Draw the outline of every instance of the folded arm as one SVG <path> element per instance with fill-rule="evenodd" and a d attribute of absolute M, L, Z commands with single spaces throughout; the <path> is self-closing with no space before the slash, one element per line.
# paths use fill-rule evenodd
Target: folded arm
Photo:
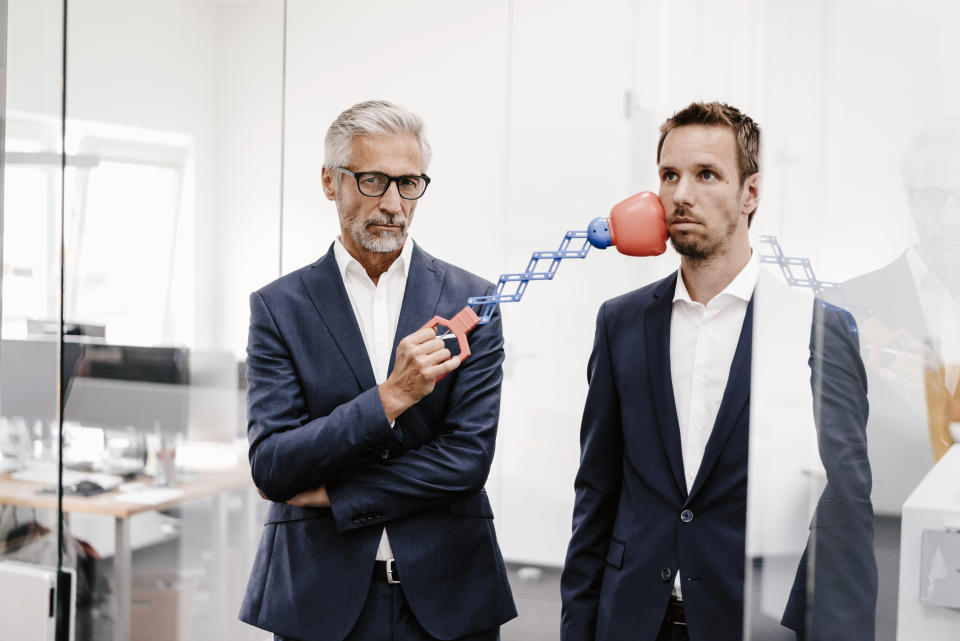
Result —
<path fill-rule="evenodd" d="M 376 465 L 361 466 L 345 471 L 326 485 L 337 528 L 342 531 L 392 520 L 431 508 L 480 491 L 485 483 L 493 458 L 498 424 L 502 376 L 503 342 L 500 314 L 498 309 L 488 324 L 477 327 L 470 335 L 472 355 L 450 377 L 444 410 L 439 425 L 419 425 L 421 413 L 411 412 L 407 419 L 418 432 L 429 431 L 438 436 L 418 447 L 407 449 L 394 458 L 387 459 Z M 358 514 L 376 514 L 376 519 L 356 523 Z"/>
<path fill-rule="evenodd" d="M 249 420 L 248 427 L 250 464 L 255 485 L 266 498 L 276 501 L 286 501 L 301 492 L 317 488 L 346 469 L 375 462 L 387 447 L 398 442 L 399 437 L 391 428 L 377 389 L 372 388 L 341 404 L 326 416 L 310 419 L 302 384 L 288 347 L 266 303 L 257 292 L 250 297 L 251 315 L 247 363 Z"/>

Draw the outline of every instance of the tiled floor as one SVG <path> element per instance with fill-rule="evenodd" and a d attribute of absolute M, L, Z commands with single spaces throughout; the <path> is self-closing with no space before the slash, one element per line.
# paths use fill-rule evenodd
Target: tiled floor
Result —
<path fill-rule="evenodd" d="M 517 618 L 504 625 L 501 631 L 501 641 L 557 641 L 559 637 L 560 613 L 560 568 L 532 567 L 509 563 L 508 572 L 519 614 Z M 880 590 L 878 602 L 877 641 L 891 641 L 895 640 L 899 546 L 899 519 L 892 517 L 877 517 L 875 531 L 875 547 L 880 575 Z M 168 544 L 137 552 L 138 570 L 172 566 L 204 568 L 208 564 L 201 552 L 204 548 L 203 534 L 210 528 L 203 521 L 208 516 L 203 510 L 185 510 L 180 514 L 185 518 L 184 538 L 179 545 Z M 752 627 L 754 633 L 752 641 L 771 641 L 792 640 L 792 635 L 779 626 L 774 618 L 756 613 Z M 202 614 L 210 609 L 200 604 L 194 610 L 190 639 L 214 639 L 219 637 L 213 631 L 211 618 Z M 244 569 L 230 575 L 229 580 L 238 590 L 245 582 Z M 232 597 L 238 598 L 236 588 Z"/>
<path fill-rule="evenodd" d="M 560 570 L 556 568 L 535 568 L 512 564 L 507 567 L 519 616 L 501 628 L 501 641 L 556 641 L 559 637 L 560 614 L 561 610 L 559 585 Z M 895 517 L 877 517 L 875 524 L 875 548 L 878 564 L 880 582 L 877 613 L 877 641 L 894 641 L 896 634 L 896 617 L 899 568 L 899 535 L 900 519 Z M 792 640 L 794 635 L 777 624 L 776 619 L 757 614 L 752 625 L 754 641 L 773 641 Z"/>

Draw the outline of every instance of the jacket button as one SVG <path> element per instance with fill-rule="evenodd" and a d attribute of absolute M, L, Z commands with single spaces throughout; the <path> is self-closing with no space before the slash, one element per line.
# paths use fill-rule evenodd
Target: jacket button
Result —
<path fill-rule="evenodd" d="M 663 582 L 669 582 L 672 576 L 672 571 L 668 568 L 662 568 L 660 572 L 660 577 Z"/>
<path fill-rule="evenodd" d="M 352 521 L 354 524 L 358 524 L 362 521 L 357 517 L 353 517 Z"/>
<path fill-rule="evenodd" d="M 693 519 L 693 512 L 689 509 L 681 511 L 680 518 L 682 522 L 687 523 L 691 522 Z"/>

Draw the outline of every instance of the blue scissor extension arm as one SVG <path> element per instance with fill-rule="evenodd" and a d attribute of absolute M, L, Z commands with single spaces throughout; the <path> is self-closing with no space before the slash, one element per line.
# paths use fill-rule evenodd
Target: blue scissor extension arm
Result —
<path fill-rule="evenodd" d="M 843 290 L 837 282 L 821 281 L 817 279 L 809 259 L 801 257 L 789 257 L 784 254 L 776 236 L 770 235 L 761 235 L 760 242 L 769 246 L 771 253 L 760 255 L 760 263 L 778 264 L 781 272 L 789 286 L 804 287 L 811 289 L 819 301 L 824 304 L 824 294 L 830 291 L 830 297 L 837 302 L 837 306 L 852 312 L 856 311 L 858 315 L 870 316 L 870 309 L 852 308 L 847 304 Z M 856 323 L 850 318 L 852 325 L 848 328 L 852 331 L 856 331 Z M 799 274 L 794 270 L 799 270 Z"/>
<path fill-rule="evenodd" d="M 501 274 L 493 295 L 472 297 L 467 300 L 467 305 L 475 308 L 478 318 L 478 325 L 488 323 L 497 305 L 503 302 L 517 302 L 521 300 L 529 282 L 537 280 L 552 280 L 562 260 L 574 258 L 581 259 L 586 257 L 591 246 L 587 231 L 567 231 L 557 251 L 540 251 L 534 252 L 524 272 Z M 568 249 L 573 239 L 584 239 L 580 249 Z M 550 261 L 546 271 L 537 271 L 541 261 Z"/>

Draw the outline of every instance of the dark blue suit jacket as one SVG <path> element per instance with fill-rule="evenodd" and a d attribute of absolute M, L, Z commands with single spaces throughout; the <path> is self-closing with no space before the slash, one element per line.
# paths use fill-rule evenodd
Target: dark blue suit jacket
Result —
<path fill-rule="evenodd" d="M 743 597 L 753 302 L 748 306 L 722 402 L 698 474 L 689 493 L 686 489 L 678 424 L 670 372 L 670 322 L 677 275 L 673 276 L 606 302 L 600 309 L 593 352 L 588 369 L 589 388 L 581 430 L 581 461 L 575 484 L 576 493 L 572 534 L 561 582 L 563 606 L 561 638 L 568 641 L 654 640 L 660 629 L 678 568 L 682 568 L 683 596 L 691 640 L 740 641 L 743 633 Z M 842 520 L 868 527 L 860 518 L 869 512 L 869 475 L 863 431 L 866 417 L 865 384 L 854 334 L 839 331 L 840 310 L 830 311 L 827 334 L 839 369 L 822 378 L 830 412 L 850 399 L 851 409 L 833 415 L 823 424 L 836 431 L 841 445 L 829 438 L 829 448 L 840 447 L 826 462 L 831 487 L 839 483 L 846 508 L 848 495 L 866 499 L 866 508 Z M 843 548 L 854 552 L 863 567 L 872 563 L 872 546 L 857 541 Z M 787 609 L 804 621 L 806 602 L 795 595 Z M 867 479 L 857 472 L 866 465 Z M 874 563 L 873 596 L 877 592 Z"/>
<path fill-rule="evenodd" d="M 499 314 L 470 334 L 472 357 L 438 384 L 434 391 L 397 418 L 394 429 L 387 423 L 368 356 L 331 248 L 318 262 L 281 278 L 252 294 L 248 357 L 249 457 L 255 484 L 272 502 L 240 613 L 240 620 L 281 635 L 309 641 L 343 640 L 355 624 L 367 594 L 382 529 L 386 524 L 405 596 L 420 624 L 433 636 L 444 640 L 496 627 L 516 614 L 484 487 L 494 452 L 502 381 L 503 341 Z M 417 330 L 435 314 L 450 318 L 463 307 L 468 297 L 491 291 L 492 284 L 433 257 L 414 246 L 395 342 Z M 299 508 L 285 503 L 292 495 L 326 484 L 333 509 Z"/>

